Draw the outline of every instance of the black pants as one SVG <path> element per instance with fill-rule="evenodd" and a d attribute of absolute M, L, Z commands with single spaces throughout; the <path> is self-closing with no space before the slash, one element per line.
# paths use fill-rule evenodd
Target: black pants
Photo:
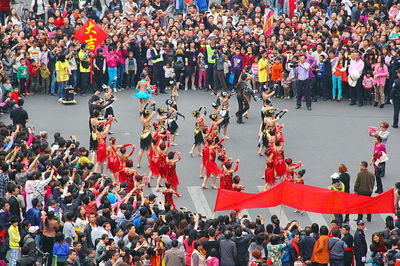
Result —
<path fill-rule="evenodd" d="M 383 176 L 385 166 L 385 162 L 381 162 L 383 163 L 379 163 L 378 166 L 375 167 L 375 177 L 377 185 L 377 191 L 383 192 L 382 178 Z"/>
<path fill-rule="evenodd" d="M 358 216 L 357 220 L 362 220 L 363 218 L 363 214 L 358 214 Z M 370 221 L 371 219 L 371 214 L 367 214 L 367 220 Z M 370 198 L 371 194 L 359 194 L 365 196 L 369 196 Z"/>
<path fill-rule="evenodd" d="M 211 85 L 211 89 L 215 89 L 213 88 L 214 84 L 214 64 L 207 64 L 208 68 L 207 68 L 206 85 L 207 86 L 205 86 L 207 90 L 209 90 Z"/>
<path fill-rule="evenodd" d="M 52 255 L 53 251 L 53 247 L 55 239 L 54 237 L 47 237 L 43 235 L 42 236 L 42 241 L 41 243 L 42 247 L 42 251 L 50 254 L 48 257 L 47 265 L 52 265 L 52 261 L 53 257 Z"/>
<path fill-rule="evenodd" d="M 213 76 L 214 82 L 214 89 L 216 92 L 219 88 L 223 88 L 221 89 L 225 90 L 227 89 L 227 86 L 225 82 L 225 76 L 223 70 L 215 70 L 216 71 L 213 71 L 214 78 Z"/>
<path fill-rule="evenodd" d="M 306 105 L 307 107 L 311 107 L 311 99 L 310 86 L 310 82 L 307 78 L 307 80 L 298 80 L 296 81 L 297 97 L 297 106 L 301 106 L 301 99 L 303 94 L 306 100 Z"/>
<path fill-rule="evenodd" d="M 133 89 L 136 84 L 135 83 L 135 72 L 133 71 L 128 71 L 126 83 L 128 89 Z"/>
<path fill-rule="evenodd" d="M 393 117 L 393 124 L 394 126 L 398 126 L 399 117 L 400 107 L 400 99 L 398 99 L 394 98 L 393 101 L 393 106 L 394 110 Z"/>
<path fill-rule="evenodd" d="M 153 66 L 153 76 L 155 83 L 159 88 L 159 91 L 162 93 L 164 93 L 165 89 L 165 85 L 164 80 L 165 75 L 164 70 L 162 64 L 158 64 Z"/>
<path fill-rule="evenodd" d="M 90 73 L 88 72 L 80 72 L 80 89 L 82 94 L 85 93 L 87 93 L 89 90 L 90 77 Z"/>
<path fill-rule="evenodd" d="M 350 90 L 351 103 L 355 104 L 358 100 L 359 105 L 363 105 L 363 93 L 361 83 L 362 78 L 360 77 L 357 81 L 356 86 L 354 87 L 350 86 L 349 90 Z"/>
<path fill-rule="evenodd" d="M 237 96 L 238 106 L 238 112 L 236 114 L 237 118 L 239 122 L 242 122 L 242 115 L 249 109 L 249 105 L 246 98 L 242 95 L 238 94 Z"/>
<path fill-rule="evenodd" d="M 350 266 L 352 265 L 353 253 L 354 252 L 344 252 L 344 266 Z"/>

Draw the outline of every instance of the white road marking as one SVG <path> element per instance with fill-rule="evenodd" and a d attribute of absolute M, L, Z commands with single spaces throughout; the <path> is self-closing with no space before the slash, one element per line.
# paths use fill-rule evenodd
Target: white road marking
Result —
<path fill-rule="evenodd" d="M 192 199 L 197 212 L 204 216 L 208 218 L 213 218 L 214 214 L 210 208 L 208 204 L 207 200 L 200 186 L 188 186 L 187 188 Z"/>

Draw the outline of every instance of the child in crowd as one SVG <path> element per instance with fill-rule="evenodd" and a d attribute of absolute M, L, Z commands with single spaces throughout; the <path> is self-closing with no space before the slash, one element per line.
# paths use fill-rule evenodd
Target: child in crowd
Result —
<path fill-rule="evenodd" d="M 282 95 L 282 91 L 281 84 L 282 78 L 283 66 L 279 57 L 277 57 L 273 64 L 271 68 L 271 80 L 273 84 L 275 92 L 276 97 L 281 97 Z"/>
<path fill-rule="evenodd" d="M 199 53 L 198 58 L 199 75 L 198 80 L 198 87 L 202 90 L 205 88 L 206 80 L 207 67 L 206 66 L 204 55 L 203 53 Z"/>
<path fill-rule="evenodd" d="M 165 72 L 165 76 L 166 88 L 169 89 L 173 88 L 175 83 L 174 80 L 175 76 L 175 72 L 171 62 L 169 62 L 166 64 L 167 65 L 163 67 Z"/>
<path fill-rule="evenodd" d="M 135 77 L 137 73 L 137 62 L 132 51 L 130 51 L 128 57 L 125 62 L 125 71 L 127 78 L 127 89 L 133 89 L 135 86 Z"/>
<path fill-rule="evenodd" d="M 38 91 L 39 83 L 39 68 L 36 62 L 32 60 L 31 65 L 31 66 L 29 69 L 29 73 L 30 77 L 29 82 L 29 91 L 32 93 L 34 93 Z"/>
<path fill-rule="evenodd" d="M 46 64 L 42 63 L 44 64 L 41 64 L 40 69 L 41 82 L 40 83 L 40 91 L 44 93 L 49 93 L 50 89 L 50 72 Z"/>
<path fill-rule="evenodd" d="M 373 91 L 374 79 L 373 79 L 371 71 L 368 71 L 364 77 L 363 76 L 362 84 L 364 91 L 364 104 L 368 104 L 372 105 Z"/>
<path fill-rule="evenodd" d="M 323 55 L 320 55 L 319 58 L 319 63 L 316 68 L 317 74 L 316 73 L 316 78 L 317 92 L 322 93 L 324 89 L 323 87 L 324 85 L 325 64 L 325 58 L 327 58 Z"/>
<path fill-rule="evenodd" d="M 283 97 L 285 99 L 290 99 L 290 90 L 291 82 L 288 77 L 289 76 L 287 72 L 285 71 L 284 70 L 282 77 L 283 77 L 282 80 Z"/>
<path fill-rule="evenodd" d="M 29 77 L 28 67 L 27 67 L 25 59 L 21 59 L 20 62 L 21 65 L 18 67 L 17 74 L 17 78 L 19 85 L 19 87 L 21 91 L 21 95 L 24 96 L 27 91 L 27 86 L 26 88 L 27 82 L 27 80 Z"/>

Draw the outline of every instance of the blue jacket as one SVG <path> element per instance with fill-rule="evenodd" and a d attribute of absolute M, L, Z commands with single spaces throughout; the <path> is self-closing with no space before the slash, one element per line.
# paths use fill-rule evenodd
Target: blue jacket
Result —
<path fill-rule="evenodd" d="M 30 221 L 32 226 L 37 226 L 41 227 L 42 226 L 42 222 L 40 218 L 41 218 L 41 211 L 39 209 L 35 208 L 30 208 L 26 213 L 26 219 Z"/>

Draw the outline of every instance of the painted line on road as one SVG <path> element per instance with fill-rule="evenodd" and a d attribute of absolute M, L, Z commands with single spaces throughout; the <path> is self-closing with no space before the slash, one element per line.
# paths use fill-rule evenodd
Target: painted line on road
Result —
<path fill-rule="evenodd" d="M 273 214 L 277 215 L 280 221 L 280 225 L 284 227 L 285 226 L 289 223 L 290 220 L 289 219 L 286 215 L 282 207 L 282 205 L 278 205 L 280 206 L 273 207 L 269 207 L 267 208 L 269 211 L 272 217 Z M 263 191 L 264 191 L 264 186 L 257 186 L 257 187 L 260 192 Z"/>
<path fill-rule="evenodd" d="M 209 218 L 213 218 L 214 214 L 211 210 L 209 206 L 206 198 L 200 186 L 188 186 L 187 188 L 196 209 L 198 213 Z"/>

